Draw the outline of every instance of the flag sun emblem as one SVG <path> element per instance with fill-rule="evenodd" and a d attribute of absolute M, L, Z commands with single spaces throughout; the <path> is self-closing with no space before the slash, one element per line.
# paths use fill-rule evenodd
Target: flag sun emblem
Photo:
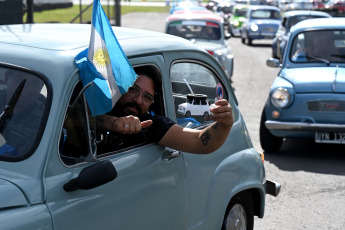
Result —
<path fill-rule="evenodd" d="M 105 68 L 110 65 L 110 60 L 109 55 L 107 49 L 106 49 L 102 47 L 98 47 L 94 50 L 93 55 L 93 61 L 94 65 L 98 68 Z"/>

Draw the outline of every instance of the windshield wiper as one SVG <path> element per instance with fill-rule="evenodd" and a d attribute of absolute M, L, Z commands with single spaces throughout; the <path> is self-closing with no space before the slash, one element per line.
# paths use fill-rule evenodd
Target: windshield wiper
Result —
<path fill-rule="evenodd" d="M 12 115 L 13 111 L 14 108 L 17 102 L 19 97 L 21 94 L 27 78 L 23 78 L 19 85 L 16 89 L 7 105 L 5 107 L 3 111 L 0 116 L 0 132 L 4 126 L 6 120 L 9 115 Z"/>
<path fill-rule="evenodd" d="M 319 57 L 310 55 L 306 55 L 306 59 L 307 58 L 318 60 L 323 62 L 327 64 L 328 65 L 330 65 L 330 61 L 326 59 Z"/>

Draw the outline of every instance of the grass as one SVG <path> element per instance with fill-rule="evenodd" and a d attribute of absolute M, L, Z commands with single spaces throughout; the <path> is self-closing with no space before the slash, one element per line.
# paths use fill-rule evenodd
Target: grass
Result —
<path fill-rule="evenodd" d="M 35 23 L 47 23 L 51 22 L 66 23 L 71 23 L 74 18 L 74 23 L 80 23 L 80 19 L 75 17 L 80 13 L 79 5 L 74 5 L 73 7 L 61 9 L 47 10 L 40 12 L 34 12 L 33 19 Z M 128 6 L 124 5 L 126 6 L 121 6 L 121 15 L 123 15 L 132 12 L 169 12 L 170 7 L 145 6 Z M 103 8 L 109 19 L 110 18 L 115 18 L 115 13 L 114 6 L 103 6 Z M 90 22 L 92 13 L 92 7 L 90 7 L 82 14 L 82 22 Z M 26 13 L 23 17 L 23 22 L 26 22 Z M 88 5 L 83 5 L 82 10 L 86 9 Z"/>

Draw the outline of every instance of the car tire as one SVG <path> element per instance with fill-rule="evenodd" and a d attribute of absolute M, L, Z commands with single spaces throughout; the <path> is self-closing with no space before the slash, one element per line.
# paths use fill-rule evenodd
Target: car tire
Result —
<path fill-rule="evenodd" d="M 272 46 L 272 58 L 278 59 L 277 53 Z"/>
<path fill-rule="evenodd" d="M 189 110 L 187 111 L 186 111 L 185 115 L 186 117 L 190 117 L 191 116 L 191 112 Z"/>
<path fill-rule="evenodd" d="M 229 230 L 238 229 L 253 230 L 254 224 L 254 214 L 253 201 L 251 196 L 249 192 L 244 192 L 235 196 L 230 202 L 225 215 L 223 223 L 222 230 Z"/>
<path fill-rule="evenodd" d="M 248 37 L 250 36 L 247 35 L 247 43 L 250 47 L 252 44 L 252 39 Z"/>
<path fill-rule="evenodd" d="M 281 137 L 277 137 L 271 134 L 269 130 L 267 129 L 265 125 L 266 117 L 265 111 L 264 109 L 261 116 L 260 127 L 260 142 L 262 149 L 266 152 L 278 152 L 283 142 L 283 138 Z"/>
<path fill-rule="evenodd" d="M 208 117 L 209 116 L 209 112 L 205 111 L 203 115 L 204 117 Z"/>

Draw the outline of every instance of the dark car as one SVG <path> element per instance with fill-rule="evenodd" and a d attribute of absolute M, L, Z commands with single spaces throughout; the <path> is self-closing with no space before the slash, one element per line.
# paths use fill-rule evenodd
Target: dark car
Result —
<path fill-rule="evenodd" d="M 294 25 L 299 22 L 307 19 L 320 18 L 326 18 L 331 17 L 331 15 L 327 13 L 319 11 L 309 10 L 295 10 L 293 11 L 288 11 L 284 13 L 283 18 L 276 34 L 275 37 L 272 42 L 272 57 L 275 58 L 279 59 L 281 62 L 283 57 L 286 45 L 290 36 L 290 28 Z"/>

